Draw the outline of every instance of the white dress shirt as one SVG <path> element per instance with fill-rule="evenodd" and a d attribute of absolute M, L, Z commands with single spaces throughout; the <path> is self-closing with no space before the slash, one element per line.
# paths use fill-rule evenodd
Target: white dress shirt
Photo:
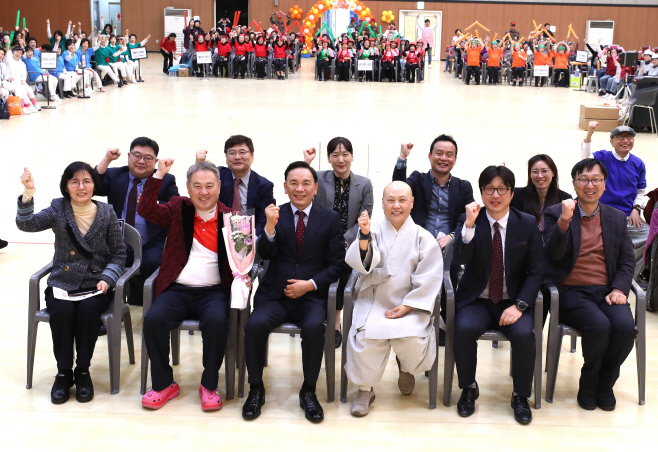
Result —
<path fill-rule="evenodd" d="M 486 210 L 485 212 L 491 228 L 492 240 L 495 233 L 494 224 L 497 221 L 499 225 L 499 231 L 501 236 L 503 257 L 503 267 L 505 264 L 505 251 L 506 235 L 507 229 L 506 229 L 509 217 L 509 210 L 501 220 L 494 220 Z M 464 225 L 462 229 L 462 241 L 466 244 L 470 243 L 474 236 L 475 232 L 475 223 L 473 228 L 468 228 Z M 503 294 L 502 299 L 509 299 L 506 286 L 505 270 L 503 270 Z M 489 282 L 488 280 L 486 287 L 479 297 L 479 298 L 489 299 Z"/>
<path fill-rule="evenodd" d="M 239 192 L 240 194 L 240 198 L 241 210 L 244 215 L 247 211 L 247 204 L 248 188 L 250 176 L 250 170 L 244 177 L 239 178 L 242 182 L 238 187 Z M 235 183 L 236 177 L 232 172 L 233 180 L 234 185 Z"/>

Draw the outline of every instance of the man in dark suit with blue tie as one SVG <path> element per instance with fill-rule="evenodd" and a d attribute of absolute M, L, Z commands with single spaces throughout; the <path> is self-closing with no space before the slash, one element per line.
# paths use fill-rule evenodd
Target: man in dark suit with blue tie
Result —
<path fill-rule="evenodd" d="M 266 209 L 266 225 L 258 241 L 258 252 L 261 258 L 270 261 L 268 269 L 259 285 L 254 298 L 254 308 L 245 329 L 245 350 L 250 389 L 242 414 L 244 419 L 254 419 L 258 417 L 265 402 L 265 390 L 262 378 L 269 334 L 276 327 L 286 322 L 292 322 L 300 326 L 301 330 L 304 381 L 299 394 L 300 404 L 305 411 L 306 418 L 313 423 L 323 421 L 323 410 L 316 397 L 315 388 L 322 363 L 328 291 L 330 285 L 339 279 L 345 255 L 344 242 L 339 214 L 314 202 L 313 198 L 317 192 L 318 178 L 314 169 L 304 162 L 293 162 L 286 168 L 284 188 L 291 202 L 279 206 L 269 205 Z"/>
<path fill-rule="evenodd" d="M 225 141 L 224 150 L 227 166 L 218 166 L 221 180 L 220 202 L 234 210 L 255 216 L 256 235 L 260 235 L 266 223 L 265 209 L 268 205 L 276 203 L 273 196 L 273 183 L 252 170 L 251 166 L 254 160 L 254 146 L 251 138 L 241 135 L 232 135 Z M 197 151 L 196 162 L 204 161 L 207 156 L 207 151 Z"/>
<path fill-rule="evenodd" d="M 142 292 L 143 282 L 159 267 L 162 257 L 167 234 L 165 229 L 151 222 L 147 221 L 137 213 L 137 204 L 143 190 L 147 178 L 155 172 L 159 147 L 155 141 L 146 137 L 138 137 L 132 141 L 128 158 L 128 165 L 117 168 L 108 168 L 111 162 L 118 159 L 121 154 L 118 148 L 112 148 L 107 150 L 106 154 L 95 169 L 102 183 L 95 194 L 108 197 L 108 203 L 112 205 L 118 218 L 123 219 L 129 224 L 137 229 L 142 239 L 142 261 L 139 277 L 131 277 L 129 303 L 142 305 Z M 158 202 L 165 203 L 169 201 L 171 197 L 179 195 L 174 175 L 168 174 L 164 177 L 162 187 L 158 195 Z M 132 249 L 128 249 L 127 265 L 131 265 L 133 257 Z"/>
<path fill-rule="evenodd" d="M 509 207 L 513 195 L 515 180 L 513 173 L 505 166 L 489 166 L 479 176 L 479 185 L 485 210 L 474 202 L 466 206 L 466 213 L 461 216 L 456 231 L 453 264 L 466 266 L 455 294 L 454 351 L 460 387 L 462 393 L 456 409 L 462 418 L 473 414 L 479 389 L 475 379 L 477 363 L 477 340 L 487 329 L 496 328 L 503 332 L 512 344 L 512 373 L 514 390 L 511 403 L 515 419 L 522 424 L 528 424 L 532 419 L 532 413 L 527 400 L 531 394 L 535 356 L 535 340 L 532 310 L 543 279 L 543 263 L 542 240 L 534 217 Z"/>

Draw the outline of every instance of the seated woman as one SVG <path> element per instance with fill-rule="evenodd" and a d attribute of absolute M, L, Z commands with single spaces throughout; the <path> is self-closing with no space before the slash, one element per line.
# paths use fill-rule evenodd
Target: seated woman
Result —
<path fill-rule="evenodd" d="M 26 232 L 36 232 L 52 229 L 55 235 L 55 251 L 52 270 L 48 278 L 45 298 L 52 335 L 54 352 L 58 370 L 51 392 L 52 404 L 63 404 L 69 399 L 71 386 L 76 385 L 76 400 L 82 403 L 91 401 L 94 393 L 89 367 L 101 325 L 101 315 L 106 312 L 113 299 L 113 288 L 123 272 L 126 256 L 126 247 L 122 237 L 121 227 L 111 205 L 91 200 L 96 189 L 100 184 L 97 174 L 91 166 L 82 162 L 74 162 L 65 169 L 60 182 L 61 198 L 54 199 L 48 208 L 34 214 L 34 203 L 35 183 L 27 167 L 20 179 L 25 191 L 18 200 L 16 223 L 19 229 Z M 72 371 L 74 345 L 76 358 L 76 369 Z"/>

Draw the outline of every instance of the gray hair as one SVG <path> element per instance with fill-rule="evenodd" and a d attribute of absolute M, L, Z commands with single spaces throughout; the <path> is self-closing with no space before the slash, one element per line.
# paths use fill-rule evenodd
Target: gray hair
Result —
<path fill-rule="evenodd" d="M 209 171 L 213 173 L 218 181 L 220 180 L 220 175 L 218 169 L 216 165 L 209 161 L 204 161 L 193 164 L 195 165 L 190 166 L 187 172 L 187 182 L 189 182 L 193 174 L 198 171 Z"/>

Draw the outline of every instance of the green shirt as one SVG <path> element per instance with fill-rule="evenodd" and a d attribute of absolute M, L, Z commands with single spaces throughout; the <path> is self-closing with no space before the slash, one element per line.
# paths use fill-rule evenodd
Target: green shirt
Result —
<path fill-rule="evenodd" d="M 127 45 L 127 51 L 125 52 L 127 61 L 128 60 L 131 60 L 130 55 L 130 49 L 134 48 L 143 47 L 140 45 L 142 44 L 137 42 L 133 44 L 129 42 Z"/>
<path fill-rule="evenodd" d="M 115 63 L 119 62 L 120 58 L 120 54 L 119 56 L 114 56 L 115 53 L 121 50 L 121 48 L 118 44 L 113 46 L 110 44 L 106 47 L 111 50 L 110 51 L 110 56 L 109 54 L 110 59 L 110 63 Z"/>
<path fill-rule="evenodd" d="M 98 65 L 108 66 L 107 58 L 110 58 L 113 52 L 112 51 L 109 46 L 104 47 L 100 46 L 95 52 L 95 60 L 97 64 Z"/>

